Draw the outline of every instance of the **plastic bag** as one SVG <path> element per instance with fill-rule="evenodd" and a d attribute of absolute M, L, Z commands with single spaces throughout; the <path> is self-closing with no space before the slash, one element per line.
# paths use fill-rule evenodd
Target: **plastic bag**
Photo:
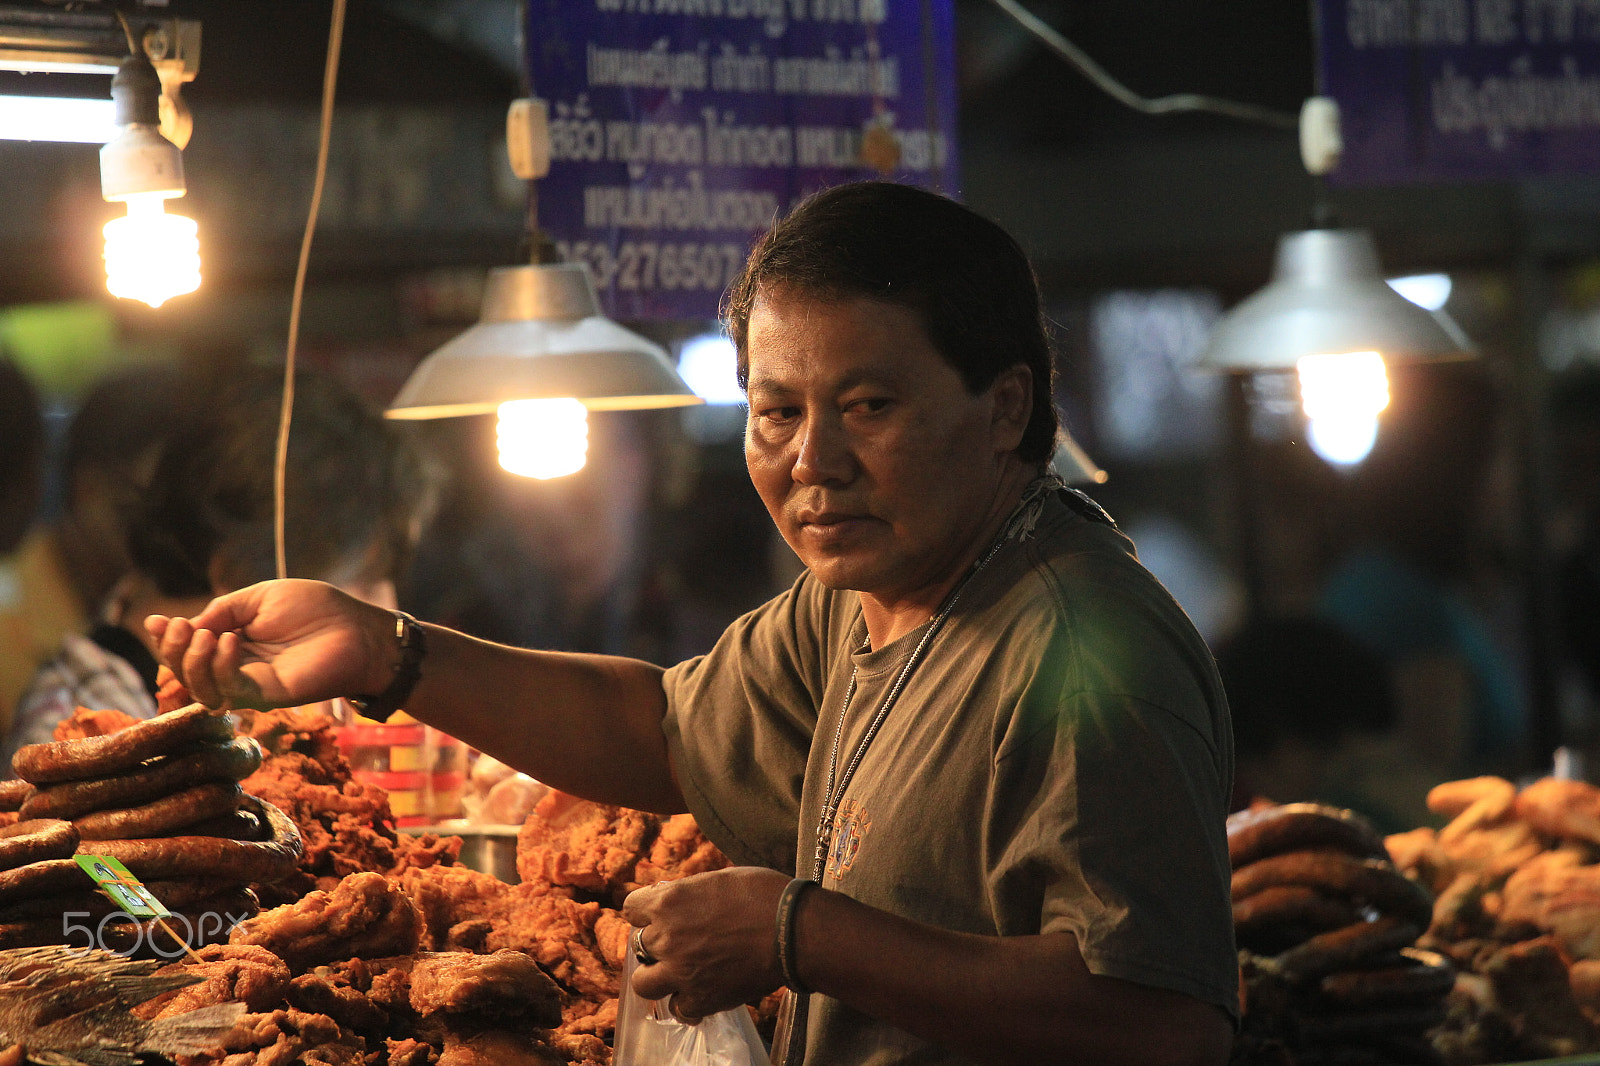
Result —
<path fill-rule="evenodd" d="M 669 1012 L 666 999 L 651 1001 L 636 994 L 631 983 L 637 963 L 630 951 L 626 956 L 614 1043 L 614 1066 L 766 1066 L 769 1056 L 746 1007 L 742 1006 L 708 1016 L 692 1026 L 682 1023 Z"/>

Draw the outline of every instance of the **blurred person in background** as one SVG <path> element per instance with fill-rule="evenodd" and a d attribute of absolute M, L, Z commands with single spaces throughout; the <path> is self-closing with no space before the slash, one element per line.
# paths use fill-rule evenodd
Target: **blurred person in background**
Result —
<path fill-rule="evenodd" d="M 1233 807 L 1236 811 L 1261 800 L 1283 803 L 1313 801 L 1358 811 L 1387 833 L 1415 827 L 1410 810 L 1401 812 L 1390 794 L 1394 774 L 1407 774 L 1404 762 L 1386 756 L 1395 738 L 1396 710 L 1392 681 L 1382 657 L 1329 621 L 1312 617 L 1287 616 L 1256 619 L 1217 644 L 1217 659 L 1234 724 L 1236 759 Z"/>
<path fill-rule="evenodd" d="M 58 512 L 33 525 L 8 563 L 9 579 L 0 591 L 0 736 L 9 728 L 17 703 L 38 667 L 55 653 L 65 635 L 84 632 L 99 615 L 107 593 L 130 567 L 123 529 L 126 514 L 148 476 L 164 436 L 189 415 L 194 394 L 183 386 L 184 375 L 173 366 L 153 365 L 118 372 L 101 379 L 80 403 L 68 429 L 59 474 L 61 500 Z"/>
<path fill-rule="evenodd" d="M 1315 611 L 1378 653 L 1389 669 L 1395 686 L 1399 729 L 1420 772 L 1434 782 L 1486 773 L 1514 777 L 1523 772 L 1528 729 L 1527 697 L 1519 664 L 1520 630 L 1498 623 L 1501 570 L 1494 537 L 1493 475 L 1501 444 L 1497 389 L 1488 367 L 1465 362 L 1401 365 L 1390 368 L 1392 400 L 1371 453 L 1350 476 L 1346 549 L 1325 574 Z M 1427 816 L 1420 792 L 1408 806 Z"/>
<path fill-rule="evenodd" d="M 21 542 L 36 516 L 43 493 L 46 434 L 39 396 L 30 379 L 13 361 L 0 356 L 0 557 L 9 556 Z M 0 587 L 0 602 L 5 602 L 5 588 Z"/>
<path fill-rule="evenodd" d="M 151 612 L 197 611 L 216 595 L 276 576 L 274 475 L 282 386 L 279 372 L 251 369 L 200 398 L 191 392 L 188 412 L 172 432 L 138 498 L 130 502 L 126 528 L 131 567 L 110 590 L 96 624 L 64 638 L 54 656 L 38 670 L 18 706 L 3 752 L 6 766 L 19 746 L 49 740 L 56 725 L 80 707 L 119 710 L 142 719 L 156 714 L 157 662 L 141 620 Z M 390 608 L 397 606 L 396 577 L 406 566 L 426 512 L 428 493 L 418 456 L 374 410 L 331 378 L 304 371 L 297 376 L 285 491 L 286 556 L 289 573 L 323 579 L 366 601 Z"/>
<path fill-rule="evenodd" d="M 1594 748 L 1600 740 L 1600 366 L 1586 366 L 1566 371 L 1552 380 L 1549 395 L 1549 423 L 1552 441 L 1555 498 L 1550 533 L 1550 548 L 1554 566 L 1563 710 L 1571 728 L 1593 758 L 1600 755 Z"/>

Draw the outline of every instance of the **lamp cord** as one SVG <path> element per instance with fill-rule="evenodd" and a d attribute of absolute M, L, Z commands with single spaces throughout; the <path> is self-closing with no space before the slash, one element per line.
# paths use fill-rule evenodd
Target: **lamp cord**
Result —
<path fill-rule="evenodd" d="M 130 56 L 139 56 L 144 53 L 136 41 L 130 24 L 126 15 L 119 6 L 114 6 L 112 10 L 125 36 Z"/>
<path fill-rule="evenodd" d="M 322 95 L 318 150 L 312 194 L 301 245 L 291 301 L 279 428 L 274 468 L 274 532 L 276 575 L 281 579 L 288 576 L 286 553 L 285 498 L 288 444 L 294 401 L 294 379 L 301 310 L 310 252 L 324 187 L 329 150 L 333 107 L 347 0 L 333 0 Z"/>
<path fill-rule="evenodd" d="M 1098 88 L 1129 108 L 1151 116 L 1187 112 L 1204 112 L 1289 130 L 1297 129 L 1298 119 L 1296 115 L 1259 105 L 1237 102 L 1199 94 L 1185 93 L 1153 98 L 1142 97 L 1119 82 L 1075 44 L 1015 0 L 991 0 L 995 5 L 1073 66 Z"/>

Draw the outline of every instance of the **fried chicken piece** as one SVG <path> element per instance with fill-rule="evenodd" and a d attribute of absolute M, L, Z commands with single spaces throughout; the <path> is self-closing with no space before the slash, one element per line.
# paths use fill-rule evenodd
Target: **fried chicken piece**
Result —
<path fill-rule="evenodd" d="M 451 929 L 461 923 L 474 920 L 504 921 L 514 902 L 513 886 L 489 874 L 461 866 L 434 866 L 404 870 L 399 879 L 401 889 L 418 904 L 424 917 L 425 931 L 423 947 L 437 951 L 448 943 Z"/>
<path fill-rule="evenodd" d="M 230 1066 L 288 1066 L 297 1062 L 318 1063 L 328 1066 L 358 1066 L 364 1058 L 365 1046 L 360 1037 L 345 1033 L 331 1017 L 290 1009 L 280 1009 L 275 1011 L 243 1015 L 224 1039 L 223 1047 L 229 1054 L 221 1061 Z"/>
<path fill-rule="evenodd" d="M 401 833 L 394 849 L 394 862 L 386 872 L 391 876 L 398 876 L 411 869 L 426 869 L 438 866 L 453 866 L 458 862 L 460 852 L 464 842 L 461 837 L 452 835 L 444 836 L 432 832 L 415 835 Z"/>
<path fill-rule="evenodd" d="M 297 902 L 265 911 L 233 928 L 229 940 L 233 944 L 257 944 L 268 948 L 289 962 L 292 969 L 299 971 L 314 965 L 354 957 L 377 957 L 408 954 L 417 950 L 423 927 L 421 910 L 395 885 L 379 873 L 363 872 L 344 878 L 331 892 L 315 891 Z"/>
<path fill-rule="evenodd" d="M 595 922 L 594 933 L 597 946 L 602 957 L 613 967 L 619 971 L 623 969 L 627 951 L 629 950 L 628 941 L 634 927 L 623 918 L 620 912 L 603 908 L 601 913 Z"/>
<path fill-rule="evenodd" d="M 296 976 L 291 982 L 286 997 L 293 1008 L 309 1013 L 325 1015 L 332 1018 L 345 1030 L 380 1037 L 384 1035 L 390 1022 L 390 1014 L 372 1001 L 362 991 L 337 975 L 319 967 L 317 971 Z"/>
<path fill-rule="evenodd" d="M 141 720 L 117 709 L 104 709 L 96 710 L 79 706 L 73 715 L 57 724 L 52 735 L 55 741 L 82 739 L 112 734 L 136 723 Z"/>
<path fill-rule="evenodd" d="M 1550 836 L 1576 839 L 1600 844 L 1600 787 L 1585 782 L 1546 777 L 1528 785 L 1517 795 L 1515 806 L 1518 815 L 1539 831 Z"/>
<path fill-rule="evenodd" d="M 562 985 L 584 997 L 601 1000 L 619 995 L 619 971 L 601 956 L 594 929 L 604 910 L 597 902 L 584 903 L 543 891 L 543 886 L 524 884 L 512 887 L 513 904 L 503 921 L 497 922 L 485 945 L 490 951 L 510 948 L 528 953 Z"/>
<path fill-rule="evenodd" d="M 1402 873 L 1437 893 L 1453 880 L 1456 872 L 1448 858 L 1438 846 L 1436 829 L 1424 826 L 1408 831 L 1389 835 L 1384 838 L 1385 849 L 1391 860 Z"/>
<path fill-rule="evenodd" d="M 1496 1003 L 1514 1020 L 1519 1044 L 1530 1058 L 1572 1055 L 1592 1046 L 1596 1032 L 1573 998 L 1566 961 L 1554 938 L 1540 938 L 1507 946 L 1484 963 L 1483 972 L 1492 985 Z"/>
<path fill-rule="evenodd" d="M 395 958 L 375 960 L 369 963 L 372 975 L 366 991 L 372 1002 L 395 1016 L 402 1016 L 411 1011 L 409 993 L 410 972 L 415 960 L 415 955 Z"/>
<path fill-rule="evenodd" d="M 1592 1024 L 1600 1025 L 1600 960 L 1579 959 L 1573 962 L 1568 969 L 1569 982 L 1574 1000 Z"/>
<path fill-rule="evenodd" d="M 551 1046 L 561 1053 L 567 1062 L 600 1066 L 611 1066 L 613 1059 L 612 1049 L 600 1038 L 591 1034 L 554 1034 L 551 1039 Z"/>
<path fill-rule="evenodd" d="M 1474 817 L 1497 820 L 1510 811 L 1516 796 L 1516 787 L 1508 780 L 1493 775 L 1445 782 L 1431 788 L 1425 800 L 1428 809 L 1451 819 L 1455 819 L 1476 806 L 1478 810 Z"/>
<path fill-rule="evenodd" d="M 1583 864 L 1581 854 L 1572 850 L 1560 849 L 1542 853 L 1509 876 L 1503 888 L 1499 922 L 1502 932 L 1512 934 L 1524 928 L 1554 935 L 1570 958 L 1600 958 L 1600 865 Z"/>
<path fill-rule="evenodd" d="M 612 998 L 603 1001 L 575 1000 L 564 1009 L 562 1024 L 553 1032 L 553 1037 L 568 1035 L 591 1035 L 603 1041 L 610 1041 L 614 1035 L 619 1009 L 619 999 Z"/>
<path fill-rule="evenodd" d="M 179 709 L 195 702 L 185 686 L 165 664 L 160 664 L 156 676 L 156 695 L 157 713 L 162 714 Z"/>
<path fill-rule="evenodd" d="M 469 1035 L 450 1034 L 446 1039 L 437 1066 L 564 1066 L 568 1060 L 555 1049 L 521 1034 L 500 1030 L 489 1030 Z"/>
<path fill-rule="evenodd" d="M 291 976 L 288 965 L 279 957 L 264 947 L 253 945 L 214 944 L 196 950 L 201 962 L 186 959 L 162 968 L 158 974 L 179 973 L 199 976 L 197 983 L 157 997 L 135 1008 L 133 1013 L 148 1019 L 171 1017 L 217 1003 L 243 1001 L 250 1012 L 268 1011 L 282 1004 Z"/>
<path fill-rule="evenodd" d="M 683 813 L 673 816 L 661 823 L 659 831 L 647 857 L 638 863 L 631 888 L 642 887 L 699 873 L 723 869 L 732 865 L 729 859 L 704 836 L 692 814 Z"/>
<path fill-rule="evenodd" d="M 386 1066 L 435 1066 L 438 1058 L 438 1050 L 431 1045 L 411 1038 L 397 1039 L 386 1039 L 387 1053 Z"/>
<path fill-rule="evenodd" d="M 530 956 L 520 951 L 503 949 L 486 956 L 461 953 L 425 953 L 418 956 L 411 970 L 409 996 L 412 1009 L 424 1016 L 440 1012 L 452 1014 L 473 1014 L 548 1029 L 561 1024 L 561 990 Z"/>
<path fill-rule="evenodd" d="M 319 883 L 319 879 L 338 878 L 360 871 L 388 872 L 395 865 L 398 837 L 390 826 L 393 820 L 385 791 L 353 781 L 348 767 L 335 750 L 330 764 L 298 750 L 269 756 L 257 772 L 246 779 L 245 790 L 280 808 L 299 827 L 304 844 L 298 874 L 269 888 L 264 903 L 285 904 L 332 882 Z"/>
<path fill-rule="evenodd" d="M 635 871 L 659 827 L 660 819 L 644 812 L 590 802 L 553 790 L 538 803 L 518 834 L 517 869 L 523 883 L 543 881 L 598 892 L 616 891 L 634 880 Z"/>

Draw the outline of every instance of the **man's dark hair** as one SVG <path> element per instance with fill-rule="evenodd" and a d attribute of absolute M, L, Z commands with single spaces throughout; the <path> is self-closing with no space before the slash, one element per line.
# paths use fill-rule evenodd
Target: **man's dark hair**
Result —
<path fill-rule="evenodd" d="M 932 344 L 961 377 L 971 394 L 983 392 L 1007 369 L 1022 363 L 1032 371 L 1033 409 L 1017 453 L 1023 461 L 1044 463 L 1053 453 L 1059 420 L 1053 401 L 1054 366 L 1036 277 L 1021 247 L 1000 226 L 947 197 L 912 186 L 886 182 L 863 182 L 826 189 L 802 201 L 758 242 L 727 295 L 724 312 L 728 332 L 737 349 L 739 385 L 748 386 L 748 325 L 754 302 L 761 293 L 785 288 L 819 299 L 868 298 L 908 308 L 920 315 Z"/>
<path fill-rule="evenodd" d="M 132 563 L 168 596 L 211 596 L 213 575 L 226 589 L 238 588 L 276 576 L 274 524 L 274 472 L 283 378 L 277 371 L 251 368 L 216 393 L 168 438 L 128 532 Z M 326 376 L 303 371 L 296 376 L 285 493 L 286 556 L 290 575 L 345 581 L 398 578 L 408 561 L 428 499 L 425 476 L 416 455 L 381 416 L 358 397 Z"/>

